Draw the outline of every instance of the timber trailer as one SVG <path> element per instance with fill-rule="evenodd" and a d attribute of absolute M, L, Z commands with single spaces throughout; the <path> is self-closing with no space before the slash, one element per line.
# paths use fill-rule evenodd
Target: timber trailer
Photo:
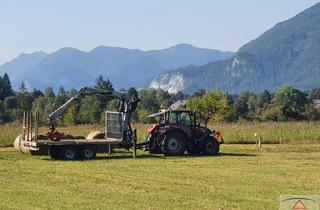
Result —
<path fill-rule="evenodd" d="M 24 153 L 28 153 L 25 151 L 30 151 L 31 154 L 48 153 L 52 159 L 74 160 L 79 159 L 94 159 L 97 152 L 107 152 L 111 154 L 113 148 L 118 148 L 133 149 L 133 157 L 136 157 L 136 145 L 137 139 L 136 130 L 132 130 L 130 123 L 131 114 L 135 111 L 137 105 L 141 100 L 137 92 L 134 88 L 129 89 L 127 93 L 122 93 L 111 90 L 104 90 L 86 87 L 80 90 L 77 94 L 56 110 L 49 115 L 49 119 L 51 126 L 45 138 L 39 138 L 38 132 L 39 118 L 39 113 L 24 112 L 23 123 L 23 135 L 19 136 L 17 146 Z M 60 116 L 73 104 L 82 98 L 91 95 L 97 95 L 113 97 L 120 101 L 119 111 L 117 112 L 106 111 L 105 116 L 105 133 L 98 134 L 89 139 L 79 138 L 66 138 L 63 133 L 58 132 L 55 128 L 55 121 Z"/>

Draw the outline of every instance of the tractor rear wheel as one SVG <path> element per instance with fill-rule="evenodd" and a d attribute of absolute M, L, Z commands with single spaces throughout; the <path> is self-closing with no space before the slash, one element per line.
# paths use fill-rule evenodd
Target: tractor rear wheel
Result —
<path fill-rule="evenodd" d="M 217 155 L 219 153 L 220 145 L 218 141 L 214 138 L 213 137 L 209 137 L 204 141 L 203 148 L 203 154 L 206 155 Z"/>
<path fill-rule="evenodd" d="M 184 135 L 182 133 L 178 132 L 175 132 L 167 134 L 164 140 L 163 147 L 163 151 L 166 155 L 177 156 L 183 155 L 186 149 L 186 139 Z"/>

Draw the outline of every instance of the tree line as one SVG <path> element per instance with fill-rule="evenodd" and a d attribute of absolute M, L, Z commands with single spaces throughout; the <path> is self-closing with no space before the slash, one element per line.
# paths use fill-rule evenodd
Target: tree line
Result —
<path fill-rule="evenodd" d="M 187 100 L 186 108 L 196 112 L 200 120 L 205 124 L 214 121 L 222 121 L 233 122 L 246 120 L 247 121 L 296 121 L 300 120 L 309 121 L 315 121 L 320 120 L 320 108 L 313 103 L 313 100 L 320 99 L 320 87 L 309 91 L 302 91 L 296 88 L 289 86 L 285 86 L 272 93 L 266 90 L 259 93 L 247 92 L 243 92 L 237 95 L 225 93 L 218 89 L 211 91 L 200 90 L 192 95 L 186 95 L 181 92 L 175 94 L 171 94 L 161 89 L 157 89 L 139 90 L 142 100 L 138 106 L 137 111 L 133 114 L 132 119 L 135 122 L 150 123 L 151 121 L 146 117 L 150 114 L 157 112 L 162 108 L 169 108 L 169 106 L 179 100 Z M 17 91 L 13 91 L 10 80 L 7 74 L 3 74 L 0 78 L 0 123 L 6 123 L 22 120 L 23 111 L 29 111 L 40 112 L 41 116 L 40 120 L 42 124 L 48 123 L 47 118 L 50 113 L 59 107 L 78 92 L 77 89 L 65 90 L 62 86 L 56 94 L 52 88 L 48 87 L 43 91 L 36 89 L 28 91 L 23 81 Z M 70 125 L 81 124 L 102 123 L 104 120 L 104 112 L 107 110 L 117 110 L 119 105 L 118 101 L 106 96 L 87 96 L 78 103 L 73 104 L 58 121 L 58 125 Z M 113 89 L 112 81 L 99 76 L 96 81 L 95 87 L 99 89 Z"/>

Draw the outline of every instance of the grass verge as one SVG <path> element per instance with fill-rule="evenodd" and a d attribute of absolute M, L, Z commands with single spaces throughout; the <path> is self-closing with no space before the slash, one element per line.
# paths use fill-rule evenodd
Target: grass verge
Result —
<path fill-rule="evenodd" d="M 131 154 L 121 150 L 112 156 L 100 155 L 96 161 L 77 161 L 71 162 L 51 160 L 47 157 L 23 155 L 8 148 L 0 148 L 0 209 L 277 209 L 280 194 L 319 194 L 320 188 L 320 169 L 319 165 L 320 155 L 320 144 L 265 145 L 259 150 L 253 145 L 222 145 L 221 154 L 216 157 L 165 157 L 161 155 L 151 155 L 139 151 L 139 158 L 131 160 Z"/>

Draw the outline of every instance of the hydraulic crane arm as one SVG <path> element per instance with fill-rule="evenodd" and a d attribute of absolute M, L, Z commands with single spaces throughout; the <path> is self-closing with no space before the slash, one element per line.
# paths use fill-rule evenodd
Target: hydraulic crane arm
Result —
<path fill-rule="evenodd" d="M 78 93 L 57 109 L 49 115 L 49 120 L 51 123 L 55 121 L 57 117 L 61 116 L 72 104 L 78 101 L 82 98 L 86 96 L 93 95 L 99 95 L 110 96 L 116 98 L 123 103 L 129 103 L 128 98 L 129 98 L 127 94 L 121 93 L 111 90 L 105 90 L 86 87 L 80 89 Z"/>
<path fill-rule="evenodd" d="M 55 120 L 60 116 L 74 103 L 78 101 L 82 98 L 86 96 L 95 95 L 109 96 L 118 99 L 120 102 L 120 107 L 119 112 L 123 113 L 123 125 L 122 125 L 125 129 L 125 131 L 127 131 L 131 132 L 130 119 L 132 113 L 136 109 L 138 102 L 142 101 L 141 100 L 140 97 L 137 92 L 134 88 L 129 89 L 128 93 L 122 93 L 111 90 L 96 89 L 94 88 L 86 87 L 81 89 L 80 89 L 78 93 L 67 101 L 66 103 L 61 106 L 49 115 L 49 120 L 51 124 L 51 132 L 54 132 L 55 128 L 54 123 Z"/>

